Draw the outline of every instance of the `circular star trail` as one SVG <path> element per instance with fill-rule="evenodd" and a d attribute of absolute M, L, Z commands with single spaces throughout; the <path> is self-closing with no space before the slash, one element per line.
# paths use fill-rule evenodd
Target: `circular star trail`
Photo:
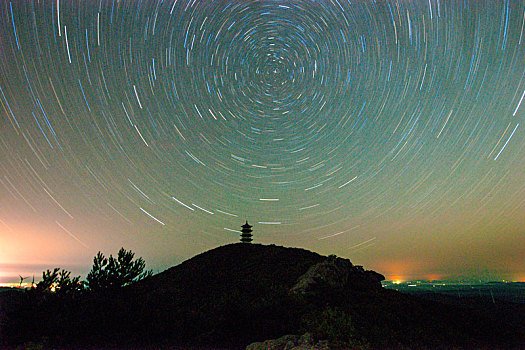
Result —
<path fill-rule="evenodd" d="M 525 3 L 521 1 L 350 1 L 346 0 L 176 1 L 55 1 L 3 1 L 0 8 L 0 130 L 0 264 L 39 264 L 68 261 L 85 267 L 96 251 L 114 251 L 121 246 L 135 250 L 159 269 L 212 246 L 238 241 L 239 227 L 247 220 L 254 225 L 254 241 L 306 247 L 326 254 L 334 252 L 393 276 L 442 276 L 457 273 L 525 278 L 519 246 L 524 246 L 525 208 L 524 106 L 525 86 Z"/>

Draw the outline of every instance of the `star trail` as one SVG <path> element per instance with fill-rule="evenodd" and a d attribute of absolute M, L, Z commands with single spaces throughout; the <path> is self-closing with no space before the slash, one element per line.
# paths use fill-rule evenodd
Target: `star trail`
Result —
<path fill-rule="evenodd" d="M 525 1 L 276 0 L 6 1 L 0 3 L 0 279 L 36 270 L 35 266 L 60 265 L 84 273 L 96 252 L 115 253 L 121 245 L 144 257 L 154 270 L 161 270 L 206 249 L 238 241 L 240 227 L 247 219 L 254 227 L 254 242 L 304 247 L 325 254 L 334 253 L 381 272 L 391 279 L 463 276 L 525 280 L 525 102 Z"/>

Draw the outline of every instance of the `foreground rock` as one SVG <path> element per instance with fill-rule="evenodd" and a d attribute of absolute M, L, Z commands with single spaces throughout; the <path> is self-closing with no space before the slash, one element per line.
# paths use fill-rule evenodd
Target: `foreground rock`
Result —
<path fill-rule="evenodd" d="M 246 347 L 246 350 L 316 350 L 327 350 L 332 349 L 329 345 L 327 341 L 323 341 L 315 342 L 311 334 L 306 332 L 303 336 L 293 335 L 286 335 L 277 339 L 267 340 L 263 342 L 256 342 L 251 344 Z"/>
<path fill-rule="evenodd" d="M 297 335 L 286 335 L 277 339 L 273 339 L 262 342 L 256 342 L 251 344 L 246 347 L 246 350 L 355 350 L 368 349 L 357 345 L 331 342 L 327 340 L 321 340 L 315 341 L 313 335 L 310 333 L 306 333 L 301 336 Z"/>

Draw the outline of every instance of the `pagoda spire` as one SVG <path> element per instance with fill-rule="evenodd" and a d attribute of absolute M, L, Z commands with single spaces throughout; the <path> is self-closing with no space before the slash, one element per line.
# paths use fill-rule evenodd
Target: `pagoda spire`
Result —
<path fill-rule="evenodd" d="M 250 229 L 254 226 L 249 225 L 247 221 L 246 222 L 245 224 L 240 227 L 242 227 L 241 232 L 241 236 L 240 241 L 243 243 L 251 243 L 252 241 L 252 229 Z"/>

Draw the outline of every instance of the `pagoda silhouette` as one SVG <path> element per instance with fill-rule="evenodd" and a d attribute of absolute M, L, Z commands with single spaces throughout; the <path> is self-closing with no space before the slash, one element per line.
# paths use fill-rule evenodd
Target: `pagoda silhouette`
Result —
<path fill-rule="evenodd" d="M 250 229 L 254 226 L 249 225 L 247 221 L 246 222 L 245 224 L 240 227 L 242 227 L 241 232 L 241 236 L 240 241 L 243 243 L 251 243 L 252 241 L 252 229 Z"/>

